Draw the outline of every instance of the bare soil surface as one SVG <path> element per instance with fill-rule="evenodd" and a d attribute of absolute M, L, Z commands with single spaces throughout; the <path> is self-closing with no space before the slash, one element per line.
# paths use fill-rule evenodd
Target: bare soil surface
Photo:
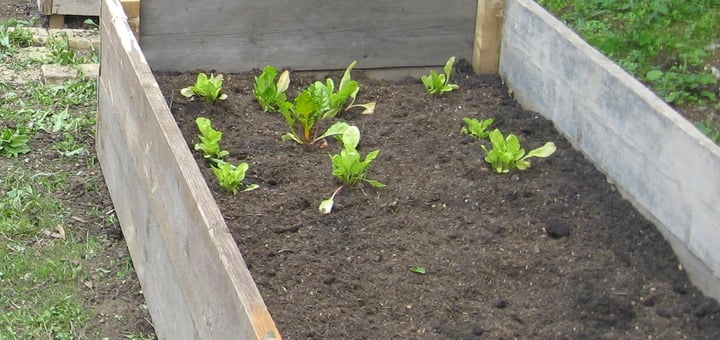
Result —
<path fill-rule="evenodd" d="M 214 127 L 224 133 L 221 145 L 231 153 L 227 161 L 250 163 L 247 182 L 261 185 L 258 190 L 232 195 L 219 187 L 207 163 L 196 153 L 199 164 L 276 323 L 285 339 L 641 339 L 715 339 L 720 333 L 720 307 L 692 286 L 670 247 L 657 230 L 617 193 L 615 188 L 539 114 L 520 109 L 496 76 L 470 76 L 464 63 L 453 78 L 462 88 L 442 97 L 428 96 L 419 80 L 381 81 L 366 79 L 361 70 L 352 73 L 361 84 L 358 102 L 377 101 L 376 114 L 363 115 L 353 110 L 341 113 L 338 118 L 358 126 L 362 133 L 360 151 L 382 150 L 368 171 L 368 177 L 388 184 L 384 189 L 361 187 L 342 190 L 331 215 L 321 215 L 316 207 L 339 185 L 332 176 L 329 154 L 340 152 L 338 142 L 330 139 L 325 147 L 304 145 L 279 139 L 289 129 L 279 114 L 262 112 L 252 96 L 253 76 L 259 73 L 225 74 L 225 91 L 230 98 L 215 105 L 183 99 L 178 90 L 193 83 L 197 73 L 163 73 L 156 76 L 191 150 L 198 141 L 195 120 L 199 115 L 212 119 Z M 494 127 L 518 135 L 527 150 L 553 140 L 559 150 L 548 159 L 534 160 L 531 169 L 501 175 L 493 172 L 483 159 L 481 142 L 460 133 L 463 117 L 495 118 Z M 317 78 L 291 73 L 290 98 Z M 409 266 L 423 266 L 428 272 L 421 276 L 410 271 Z"/>

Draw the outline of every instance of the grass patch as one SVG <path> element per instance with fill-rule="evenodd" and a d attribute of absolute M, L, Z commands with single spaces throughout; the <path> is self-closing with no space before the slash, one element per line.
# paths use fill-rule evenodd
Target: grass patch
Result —
<path fill-rule="evenodd" d="M 613 60 L 628 72 L 647 85 L 668 103 L 678 107 L 696 106 L 706 108 L 707 119 L 699 121 L 697 126 L 710 137 L 720 134 L 720 126 L 715 118 L 720 110 L 718 80 L 711 67 L 712 63 L 720 63 L 720 50 L 717 46 L 720 41 L 720 0 L 637 0 L 633 1 L 607 0 L 582 1 L 572 0 L 536 0 L 542 5 L 573 29 L 589 43 Z"/>
<path fill-rule="evenodd" d="M 94 322 L 104 317 L 103 313 L 93 309 L 86 297 L 94 282 L 113 282 L 114 277 L 122 278 L 122 283 L 134 276 L 129 256 L 119 257 L 113 241 L 108 239 L 103 229 L 117 224 L 111 208 L 75 197 L 97 197 L 103 182 L 92 151 L 97 108 L 95 80 L 81 77 L 55 85 L 48 85 L 28 79 L 19 79 L 23 84 L 18 86 L 18 76 L 26 73 L 16 72 L 12 84 L 0 82 L 0 131 L 21 132 L 27 139 L 0 138 L 0 227 L 0 339 L 57 339 L 102 338 L 106 332 Z M 96 52 L 87 57 L 70 50 L 67 36 L 62 34 L 48 39 L 46 56 L 25 58 L 22 50 L 36 41 L 25 28 L 33 23 L 10 20 L 0 24 L 0 69 L 22 71 L 38 66 L 40 62 L 73 65 L 97 61 Z M 127 332 L 122 324 L 114 332 L 129 338 L 155 338 L 140 331 Z M 116 318 L 131 320 L 130 316 L 117 311 Z M 127 325 L 133 331 L 138 325 Z M 18 141 L 25 141 L 21 149 Z"/>

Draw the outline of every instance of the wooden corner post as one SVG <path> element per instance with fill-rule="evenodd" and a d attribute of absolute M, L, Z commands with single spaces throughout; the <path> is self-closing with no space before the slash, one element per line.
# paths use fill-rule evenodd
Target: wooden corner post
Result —
<path fill-rule="evenodd" d="M 504 0 L 478 0 L 476 23 L 472 63 L 474 71 L 479 74 L 497 74 L 499 65 L 500 47 L 503 18 Z"/>

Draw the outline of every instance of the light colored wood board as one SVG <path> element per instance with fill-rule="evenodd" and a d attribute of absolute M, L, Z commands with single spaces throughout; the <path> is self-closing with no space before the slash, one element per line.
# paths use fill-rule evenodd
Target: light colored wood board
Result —
<path fill-rule="evenodd" d="M 37 0 L 38 8 L 43 15 L 50 15 L 54 14 L 63 15 L 94 16 L 99 16 L 100 10 L 100 0 Z"/>
<path fill-rule="evenodd" d="M 139 39 L 140 26 L 140 0 L 121 0 L 121 4 L 123 8 L 128 19 L 128 23 L 136 38 Z"/>
<path fill-rule="evenodd" d="M 557 128 L 625 193 L 625 197 L 652 221 L 664 235 L 669 235 L 677 241 L 673 245 L 680 260 L 687 269 L 697 268 L 698 258 L 706 268 L 689 275 L 707 295 L 720 299 L 720 253 L 716 250 L 720 239 L 720 165 L 720 148 L 643 85 L 589 45 L 568 28 L 531 0 L 506 0 L 505 19 L 502 39 L 500 73 L 517 100 L 525 107 L 540 112 L 553 121 Z"/>
<path fill-rule="evenodd" d="M 163 289 L 154 290 L 162 295 L 153 299 L 160 302 L 151 309 L 154 323 L 160 334 L 173 334 L 176 338 L 228 339 L 232 338 L 255 339 L 280 339 L 279 335 L 228 229 L 172 116 L 126 21 L 126 17 L 118 0 L 105 0 L 101 20 L 101 68 L 100 81 L 113 110 L 99 112 L 102 121 L 104 115 L 113 114 L 118 128 L 125 133 L 113 135 L 123 139 L 127 149 L 112 151 L 128 153 L 131 170 L 137 178 L 137 183 L 123 183 L 136 186 L 134 194 L 145 196 L 150 214 L 164 245 L 169 262 L 166 267 L 154 269 L 173 272 L 189 310 L 194 334 L 174 334 L 172 320 L 164 318 L 163 312 L 174 308 L 175 302 L 163 295 Z M 146 236 L 137 233 L 142 252 L 161 251 L 149 244 Z M 142 285 L 162 285 L 166 283 L 147 280 L 139 275 Z M 117 171 L 109 164 L 103 164 L 103 171 Z M 128 210 L 123 214 L 134 214 L 130 205 Z M 113 136 L 98 136 L 98 140 Z"/>
<path fill-rule="evenodd" d="M 64 15 L 53 14 L 48 16 L 48 24 L 49 28 L 54 29 L 61 29 L 64 27 L 64 23 L 65 17 Z"/>
<path fill-rule="evenodd" d="M 146 302 L 150 313 L 156 321 L 156 333 L 159 339 L 170 339 L 180 334 L 193 338 L 198 338 L 191 316 L 191 311 L 186 303 L 175 271 L 167 269 L 172 267 L 158 224 L 151 213 L 149 200 L 136 173 L 132 155 L 127 152 L 128 148 L 125 138 L 127 134 L 117 120 L 109 94 L 110 90 L 101 81 L 98 92 L 99 111 L 103 113 L 99 117 L 97 124 L 97 153 L 113 202 L 130 253 L 132 257 L 135 270 L 141 282 Z M 169 304 L 173 308 L 165 308 Z"/>
<path fill-rule="evenodd" d="M 504 0 L 478 0 L 473 54 L 472 63 L 474 71 L 480 74 L 497 74 L 499 65 L 501 35 L 503 18 L 504 4 Z"/>
<path fill-rule="evenodd" d="M 46 15 L 52 14 L 52 4 L 53 0 L 37 0 L 37 5 L 39 10 L 41 14 Z"/>
<path fill-rule="evenodd" d="M 141 39 L 143 50 L 153 69 L 168 71 L 211 69 L 221 72 L 235 72 L 261 68 L 268 64 L 300 70 L 344 69 L 353 60 L 358 60 L 358 68 L 441 66 L 452 55 L 470 60 L 472 55 L 477 0 L 440 1 L 434 0 L 398 0 L 394 1 L 374 0 L 361 1 L 349 0 L 301 0 L 290 2 L 276 0 L 254 1 L 220 0 L 211 2 L 155 0 L 142 2 Z"/>

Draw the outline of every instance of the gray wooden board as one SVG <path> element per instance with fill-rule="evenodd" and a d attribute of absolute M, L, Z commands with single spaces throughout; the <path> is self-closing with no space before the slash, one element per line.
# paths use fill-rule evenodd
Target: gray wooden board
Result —
<path fill-rule="evenodd" d="M 676 252 L 682 262 L 689 264 L 696 261 L 685 255 L 690 254 L 703 262 L 706 269 L 697 272 L 696 281 L 702 276 L 703 282 L 697 285 L 707 294 L 720 299 L 720 253 L 716 250 L 720 237 L 720 152 L 720 148 L 702 134 L 687 121 L 634 78 L 585 42 L 569 29 L 531 0 L 506 0 L 505 17 L 502 39 L 500 73 L 522 106 L 542 113 L 552 120 L 568 139 L 616 183 L 637 208 L 655 222 L 659 230 L 675 239 L 674 246 L 682 245 L 685 249 Z"/>
<path fill-rule="evenodd" d="M 145 294 L 157 333 L 163 338 L 241 339 L 280 339 L 279 335 L 229 231 L 171 114 L 130 29 L 118 0 L 104 0 L 101 19 L 101 67 L 99 93 L 98 155 L 119 218 Z"/>
<path fill-rule="evenodd" d="M 178 334 L 189 335 L 190 338 L 198 338 L 191 317 L 191 313 L 183 297 L 178 278 L 174 270 L 168 270 L 170 261 L 157 223 L 150 212 L 149 198 L 135 172 L 132 155 L 127 152 L 128 148 L 125 138 L 126 132 L 117 120 L 109 95 L 109 90 L 102 84 L 98 90 L 100 110 L 103 114 L 99 118 L 97 124 L 97 148 L 98 158 L 103 168 L 104 177 L 110 190 L 116 212 L 123 227 L 123 233 L 133 260 L 135 270 L 142 283 L 143 291 L 149 311 L 155 321 L 157 337 L 161 339 L 169 339 Z M 165 308 L 170 303 L 173 308 Z"/>
<path fill-rule="evenodd" d="M 100 11 L 100 0 L 37 0 L 38 7 L 43 14 L 48 15 L 54 14 L 65 15 L 98 16 Z"/>
<path fill-rule="evenodd" d="M 200 1 L 154 0 L 141 2 L 141 43 L 145 56 L 154 70 L 181 71 L 202 69 L 223 72 L 245 71 L 271 64 L 278 67 L 290 67 L 297 70 L 343 69 L 353 60 L 358 60 L 358 68 L 416 67 L 443 65 L 450 56 L 471 60 L 474 40 L 477 0 L 438 1 L 434 0 L 365 0 L 303 0 L 291 1 L 267 0 L 261 1 L 233 0 Z"/>

